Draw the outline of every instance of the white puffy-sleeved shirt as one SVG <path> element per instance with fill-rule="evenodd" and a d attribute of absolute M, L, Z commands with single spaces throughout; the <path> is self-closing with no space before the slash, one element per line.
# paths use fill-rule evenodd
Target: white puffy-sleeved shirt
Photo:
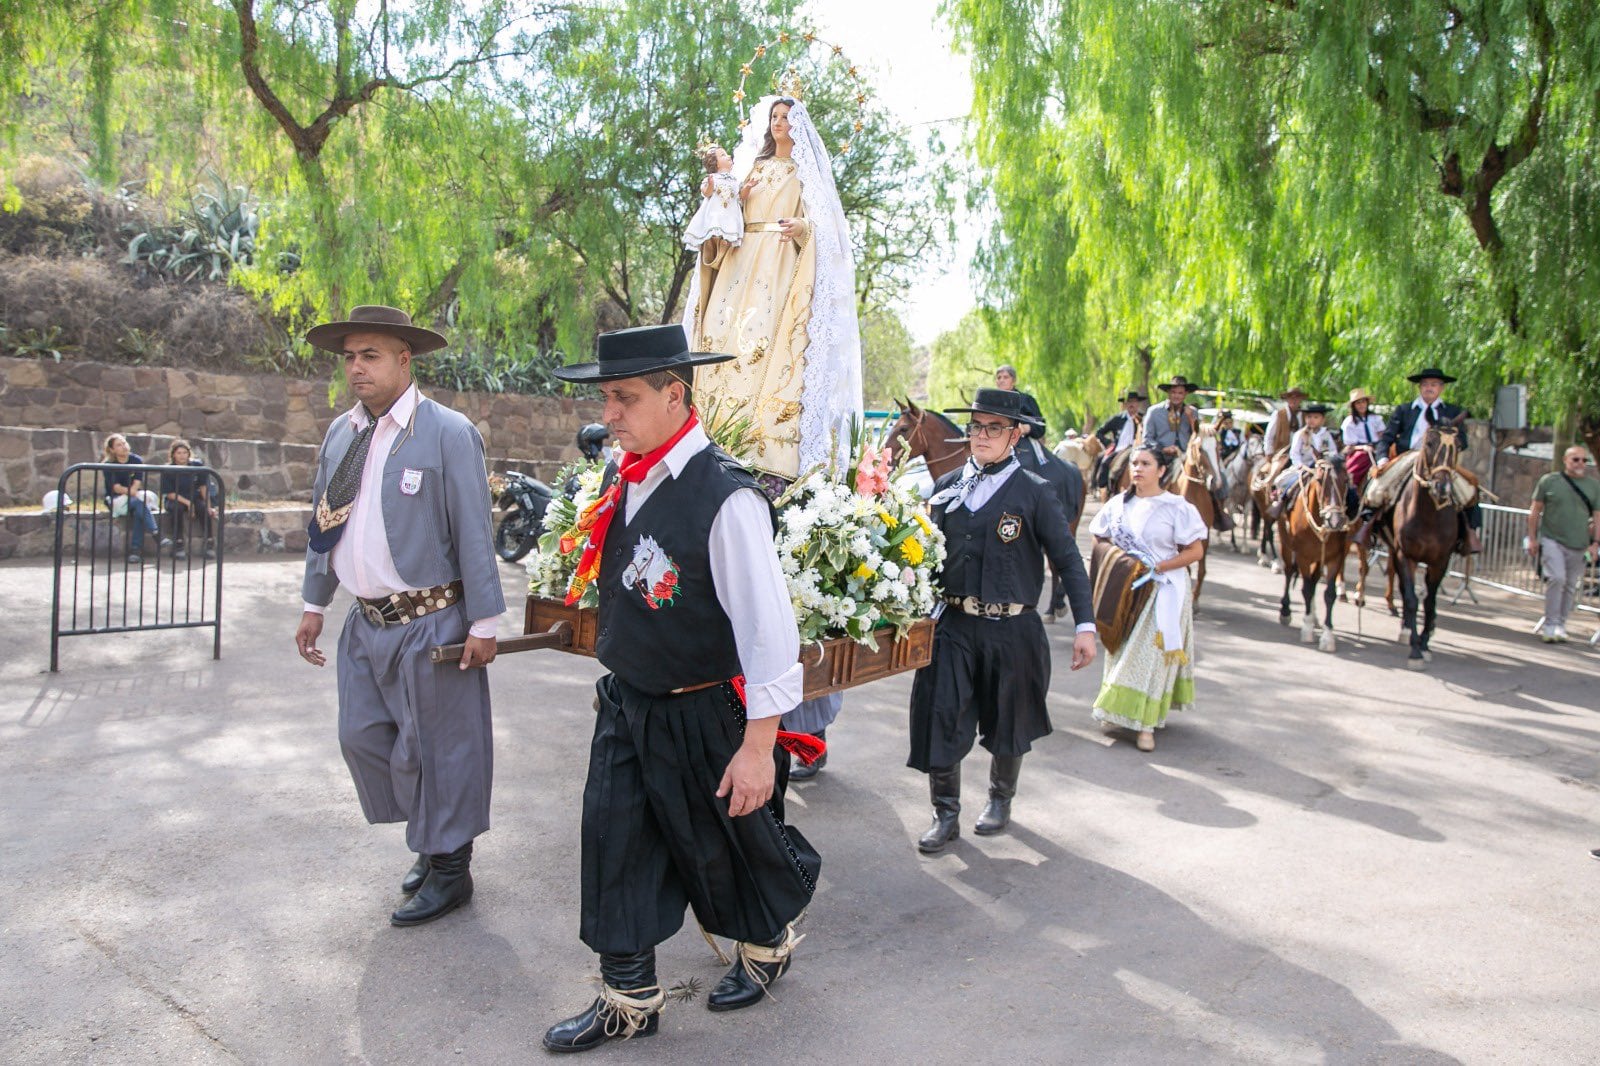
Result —
<path fill-rule="evenodd" d="M 1127 501 L 1121 493 L 1112 495 L 1096 515 L 1090 526 L 1091 535 L 1110 539 L 1118 519 L 1124 521 L 1129 529 L 1151 552 L 1158 562 L 1174 558 L 1182 546 L 1206 540 L 1210 531 L 1199 511 L 1183 497 L 1165 491 L 1152 496 L 1135 496 Z M 1157 580 L 1182 602 L 1189 592 L 1189 572 L 1187 568 L 1178 568 L 1163 573 Z"/>

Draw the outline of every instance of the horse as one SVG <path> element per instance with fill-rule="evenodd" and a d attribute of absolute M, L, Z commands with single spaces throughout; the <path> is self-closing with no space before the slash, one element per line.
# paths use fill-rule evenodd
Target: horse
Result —
<path fill-rule="evenodd" d="M 1274 573 L 1282 572 L 1284 568 L 1282 560 L 1274 539 L 1277 524 L 1266 517 L 1270 511 L 1276 477 L 1286 469 L 1287 452 L 1280 452 L 1275 455 L 1265 455 L 1253 468 L 1249 485 L 1249 494 L 1256 513 L 1261 519 L 1261 530 L 1257 561 L 1260 566 L 1270 566 Z M 1278 462 L 1278 456 L 1283 456 L 1283 462 Z"/>
<path fill-rule="evenodd" d="M 1284 590 L 1280 605 L 1279 620 L 1282 625 L 1291 624 L 1290 589 L 1298 576 L 1302 587 L 1304 611 L 1300 640 L 1308 644 L 1317 641 L 1313 602 L 1318 581 L 1325 580 L 1324 598 L 1325 614 L 1319 649 L 1328 653 L 1337 650 L 1332 620 L 1338 574 L 1342 571 L 1350 529 L 1346 503 L 1349 478 L 1342 456 L 1323 457 L 1302 477 L 1301 488 L 1288 514 L 1279 518 L 1277 523 L 1284 564 Z"/>
<path fill-rule="evenodd" d="M 1410 650 L 1407 666 L 1421 671 L 1432 658 L 1429 643 L 1436 623 L 1438 590 L 1447 572 L 1449 560 L 1459 539 L 1460 512 L 1454 498 L 1454 469 L 1460 445 L 1455 432 L 1443 433 L 1432 427 L 1426 433 L 1418 459 L 1396 501 L 1391 525 L 1379 530 L 1393 558 L 1403 603 L 1402 634 L 1409 634 Z M 1414 569 L 1420 564 L 1427 567 L 1426 588 L 1421 629 L 1417 623 L 1418 601 Z"/>
<path fill-rule="evenodd" d="M 1222 472 L 1215 435 L 1215 425 L 1205 424 L 1192 434 L 1183 459 L 1180 475 L 1172 479 L 1167 491 L 1181 496 L 1199 511 L 1208 529 L 1215 529 L 1217 514 L 1212 490 L 1222 483 Z M 1204 550 L 1199 560 L 1193 596 L 1197 605 L 1206 574 L 1206 554 Z M 1209 547 L 1209 537 L 1201 547 Z"/>
<path fill-rule="evenodd" d="M 1079 436 L 1062 439 L 1055 447 L 1054 454 L 1064 461 L 1077 467 L 1086 482 L 1091 478 L 1097 460 L 1104 450 L 1104 445 L 1094 436 Z"/>
<path fill-rule="evenodd" d="M 1231 513 L 1239 517 L 1234 529 L 1230 531 L 1230 545 L 1236 553 L 1241 551 L 1238 541 L 1238 529 L 1247 517 L 1252 517 L 1253 502 L 1250 491 L 1250 482 L 1258 465 L 1264 458 L 1264 443 L 1258 435 L 1247 434 L 1244 442 L 1225 465 L 1226 489 L 1224 504 Z M 1260 526 L 1260 514 L 1254 514 L 1255 524 Z"/>
<path fill-rule="evenodd" d="M 898 464 L 902 448 L 911 457 L 924 457 L 930 475 L 935 481 L 964 464 L 969 453 L 962 431 L 947 417 L 937 412 L 923 409 L 908 399 L 900 402 L 901 413 L 886 435 L 891 462 Z"/>

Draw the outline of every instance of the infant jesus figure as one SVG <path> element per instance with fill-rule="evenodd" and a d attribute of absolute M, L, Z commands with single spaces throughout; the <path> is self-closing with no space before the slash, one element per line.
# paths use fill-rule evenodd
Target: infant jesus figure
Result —
<path fill-rule="evenodd" d="M 727 151 L 715 144 L 701 146 L 699 156 L 705 168 L 706 176 L 701 186 L 702 202 L 690 222 L 683 239 L 684 248 L 698 252 L 707 241 L 721 240 L 731 247 L 738 247 L 742 241 L 744 230 L 743 212 L 739 197 L 739 183 L 732 173 L 733 160 Z M 715 254 L 711 248 L 708 253 Z"/>

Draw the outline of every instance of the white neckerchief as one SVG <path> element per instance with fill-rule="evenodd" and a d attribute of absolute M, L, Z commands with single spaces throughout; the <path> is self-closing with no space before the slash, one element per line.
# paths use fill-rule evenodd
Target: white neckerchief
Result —
<path fill-rule="evenodd" d="M 929 501 L 931 507 L 950 503 L 952 508 L 961 506 L 984 479 L 1002 479 L 1009 476 L 1012 470 L 1021 466 L 1013 453 L 999 463 L 997 470 L 979 467 L 974 457 L 969 456 L 963 469 L 961 478 L 954 484 L 936 493 Z"/>

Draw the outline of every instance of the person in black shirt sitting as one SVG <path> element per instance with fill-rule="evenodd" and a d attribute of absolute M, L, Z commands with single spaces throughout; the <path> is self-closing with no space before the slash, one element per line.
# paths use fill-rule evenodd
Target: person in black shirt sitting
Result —
<path fill-rule="evenodd" d="M 210 499 L 210 480 L 200 473 L 164 473 L 161 477 L 161 493 L 171 526 L 172 555 L 176 559 L 185 558 L 189 522 L 193 518 L 205 539 L 204 555 L 208 559 L 214 557 L 212 525 L 217 513 Z M 189 441 L 178 439 L 169 448 L 168 466 L 203 467 L 205 463 L 193 458 Z"/>
<path fill-rule="evenodd" d="M 123 469 L 103 471 L 106 502 L 114 518 L 129 516 L 131 521 L 127 562 L 141 563 L 144 536 L 157 534 L 157 525 L 150 506 L 157 498 L 144 487 L 143 457 L 132 452 L 127 440 L 122 434 L 112 433 L 103 442 L 104 463 L 119 465 Z"/>

